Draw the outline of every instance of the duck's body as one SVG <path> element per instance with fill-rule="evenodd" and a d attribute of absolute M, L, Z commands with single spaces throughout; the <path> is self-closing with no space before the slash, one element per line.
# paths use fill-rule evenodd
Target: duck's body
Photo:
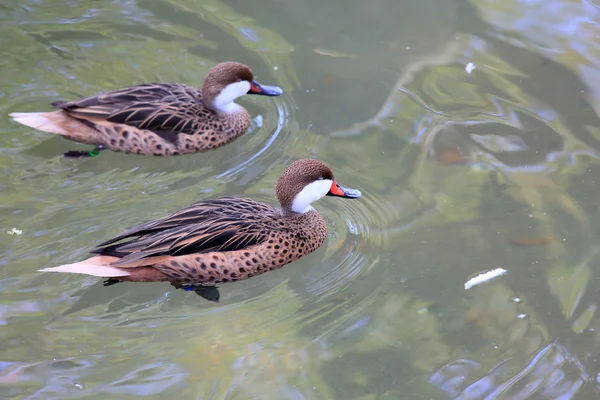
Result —
<path fill-rule="evenodd" d="M 175 155 L 209 150 L 223 145 L 237 138 L 245 132 L 250 122 L 250 117 L 247 111 L 242 108 L 236 113 L 220 115 L 207 108 L 203 102 L 201 89 L 179 84 L 155 83 L 134 86 L 69 102 L 56 102 L 52 104 L 61 110 L 42 114 L 37 116 L 42 124 L 37 129 L 59 134 L 70 140 L 97 146 L 101 145 L 112 150 L 121 152 L 163 156 Z"/>
<path fill-rule="evenodd" d="M 196 203 L 169 216 L 137 226 L 102 244 L 91 252 L 98 255 L 82 262 L 42 270 L 47 271 L 79 273 L 125 281 L 141 282 L 170 281 L 176 286 L 198 284 L 207 286 L 249 278 L 284 266 L 316 250 L 325 241 L 327 230 L 325 219 L 309 204 L 326 195 L 353 198 L 360 197 L 360 192 L 341 188 L 335 181 L 328 167 L 316 160 L 301 160 L 292 164 L 284 171 L 277 184 L 277 195 L 282 207 L 278 208 L 252 200 L 230 197 Z"/>
<path fill-rule="evenodd" d="M 164 218 L 135 227 L 104 243 L 90 253 L 100 255 L 89 260 L 111 258 L 110 267 L 115 267 L 114 276 L 126 281 L 178 281 L 184 284 L 200 284 L 209 285 L 249 278 L 281 267 L 313 251 L 325 241 L 327 230 L 325 222 L 318 212 L 314 210 L 303 214 L 284 214 L 280 209 L 252 200 L 231 197 L 197 203 Z M 103 270 L 99 276 L 108 277 Z M 150 263 L 152 267 L 144 267 Z"/>
<path fill-rule="evenodd" d="M 59 111 L 36 113 L 12 113 L 11 117 L 17 122 L 38 129 L 57 134 L 74 141 L 122 152 L 162 156 L 175 155 L 209 150 L 230 142 L 244 133 L 250 124 L 250 115 L 245 109 L 234 102 L 236 98 L 246 94 L 259 94 L 273 96 L 281 94 L 281 88 L 262 86 L 254 80 L 251 70 L 243 64 L 229 62 L 216 65 L 207 75 L 202 88 L 196 88 L 181 84 L 158 83 L 137 85 L 68 102 L 54 102 Z"/>

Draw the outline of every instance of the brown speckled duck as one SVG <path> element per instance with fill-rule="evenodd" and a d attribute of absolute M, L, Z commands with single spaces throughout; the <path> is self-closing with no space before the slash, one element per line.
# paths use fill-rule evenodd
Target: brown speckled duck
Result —
<path fill-rule="evenodd" d="M 205 77 L 202 89 L 180 84 L 157 83 L 137 85 L 68 102 L 56 102 L 51 104 L 61 109 L 53 112 L 19 113 L 9 114 L 15 121 L 30 127 L 63 136 L 71 140 L 97 146 L 91 153 L 72 151 L 64 154 L 72 157 L 76 156 L 97 155 L 100 150 L 107 148 L 115 151 L 160 156 L 166 156 L 203 151 L 221 146 L 235 139 L 244 133 L 250 124 L 250 115 L 244 108 L 234 102 L 236 98 L 248 94 L 275 96 L 282 94 L 282 88 L 262 85 L 255 81 L 250 67 L 236 62 L 224 62 L 213 67 Z"/>
<path fill-rule="evenodd" d="M 282 208 L 276 208 L 253 200 L 231 197 L 199 202 L 163 218 L 145 223 L 126 231 L 118 236 L 101 244 L 90 253 L 99 254 L 81 262 L 39 270 L 44 271 L 78 273 L 107 278 L 105 286 L 121 281 L 144 282 L 169 281 L 176 287 L 194 291 L 203 297 L 213 301 L 219 300 L 215 284 L 241 280 L 280 268 L 316 250 L 325 241 L 327 229 L 324 219 L 310 204 L 325 196 L 336 196 L 346 198 L 358 198 L 362 194 L 357 190 L 344 188 L 337 183 L 330 168 L 322 162 L 311 159 L 302 159 L 288 166 L 277 181 L 275 192 Z"/>

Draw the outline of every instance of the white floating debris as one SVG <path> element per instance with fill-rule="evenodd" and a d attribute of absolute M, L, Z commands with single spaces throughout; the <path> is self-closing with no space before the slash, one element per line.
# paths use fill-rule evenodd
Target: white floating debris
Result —
<path fill-rule="evenodd" d="M 13 229 L 6 232 L 9 235 L 20 235 L 24 232 L 22 230 L 15 228 L 11 228 Z"/>
<path fill-rule="evenodd" d="M 467 64 L 465 69 L 468 74 L 470 74 L 474 69 L 475 71 L 476 65 L 474 63 L 471 62 Z"/>
<path fill-rule="evenodd" d="M 470 279 L 464 284 L 465 290 L 468 290 L 474 286 L 478 285 L 500 276 L 505 274 L 508 271 L 502 268 L 501 268 L 497 268 L 478 275 Z"/>
<path fill-rule="evenodd" d="M 331 57 L 342 58 L 349 58 L 353 59 L 358 58 L 358 56 L 354 54 L 346 53 L 338 51 L 328 49 L 320 48 L 314 48 L 313 51 L 318 54 Z"/>
<path fill-rule="evenodd" d="M 514 135 L 503 136 L 492 134 L 476 134 L 472 133 L 468 135 L 476 142 L 491 152 L 495 153 L 506 152 L 515 152 L 527 150 L 529 147 L 526 143 L 520 136 Z"/>
<path fill-rule="evenodd" d="M 517 315 L 518 320 L 519 319 L 523 319 L 528 318 L 528 315 L 526 314 L 521 314 Z"/>

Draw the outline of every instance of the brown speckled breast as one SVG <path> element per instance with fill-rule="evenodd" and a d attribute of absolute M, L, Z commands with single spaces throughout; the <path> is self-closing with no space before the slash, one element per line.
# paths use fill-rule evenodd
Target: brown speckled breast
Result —
<path fill-rule="evenodd" d="M 223 117 L 219 117 L 214 114 L 210 114 L 210 118 L 193 134 L 183 133 L 161 135 L 149 130 L 139 129 L 125 124 L 109 125 L 96 124 L 95 129 L 98 133 L 98 140 L 91 144 L 102 144 L 114 151 L 160 156 L 167 156 L 206 151 L 222 146 L 234 140 L 243 134 L 250 124 L 250 117 L 246 110 L 242 110 L 240 113 Z"/>

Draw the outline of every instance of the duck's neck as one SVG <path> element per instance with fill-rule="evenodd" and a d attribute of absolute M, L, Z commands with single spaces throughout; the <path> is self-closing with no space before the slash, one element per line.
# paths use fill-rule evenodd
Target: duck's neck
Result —
<path fill-rule="evenodd" d="M 303 212 L 299 212 L 293 211 L 291 207 L 290 206 L 286 207 L 282 206 L 281 209 L 282 213 L 285 217 L 292 218 L 301 218 L 306 217 L 314 213 L 319 213 L 316 209 L 311 206 Z"/>
<path fill-rule="evenodd" d="M 240 81 L 228 85 L 224 88 L 214 97 L 207 97 L 208 101 L 207 106 L 217 113 L 223 115 L 233 115 L 238 114 L 244 111 L 242 107 L 234 102 L 234 100 L 248 93 L 250 89 L 250 83 L 246 81 Z"/>

